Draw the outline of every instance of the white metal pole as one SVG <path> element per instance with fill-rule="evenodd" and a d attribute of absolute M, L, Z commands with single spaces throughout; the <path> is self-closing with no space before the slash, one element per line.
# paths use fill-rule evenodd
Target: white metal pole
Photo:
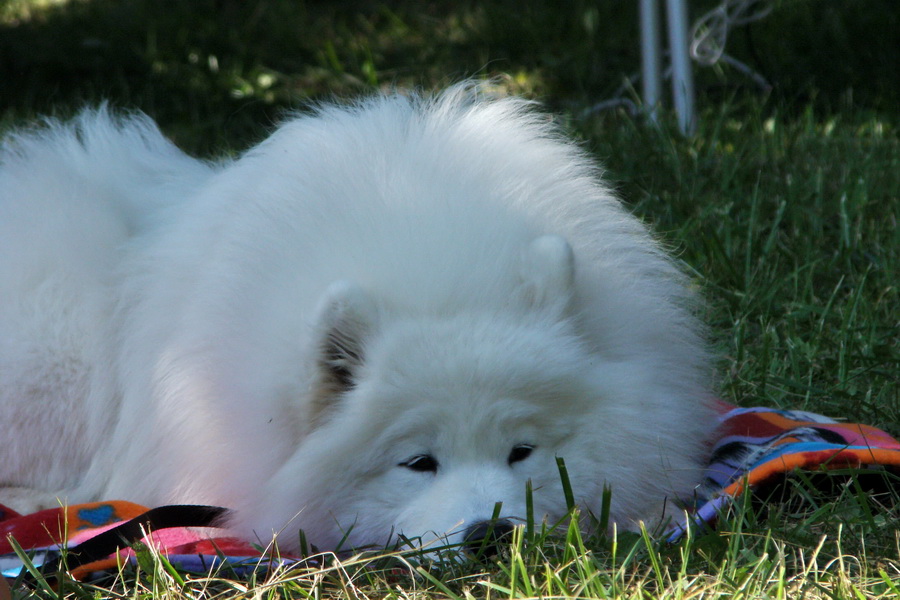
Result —
<path fill-rule="evenodd" d="M 643 105 L 651 119 L 655 121 L 657 116 L 657 109 L 660 103 L 661 91 L 660 47 L 659 32 L 659 13 L 658 0 L 640 0 L 640 19 L 641 41 Z"/>
<path fill-rule="evenodd" d="M 693 134 L 695 126 L 694 87 L 689 54 L 687 8 L 684 0 L 668 0 L 667 4 L 669 39 L 672 71 L 673 98 L 681 132 L 687 135 Z"/>

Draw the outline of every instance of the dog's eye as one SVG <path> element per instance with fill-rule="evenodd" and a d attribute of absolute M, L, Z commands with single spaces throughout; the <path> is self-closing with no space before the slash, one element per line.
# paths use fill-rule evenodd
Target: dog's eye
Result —
<path fill-rule="evenodd" d="M 432 455 L 416 455 L 398 465 L 417 472 L 436 472 L 438 467 L 438 462 Z"/>
<path fill-rule="evenodd" d="M 517 462 L 523 461 L 529 457 L 534 449 L 534 446 L 527 444 L 521 444 L 513 447 L 508 457 L 508 464 L 512 465 Z"/>

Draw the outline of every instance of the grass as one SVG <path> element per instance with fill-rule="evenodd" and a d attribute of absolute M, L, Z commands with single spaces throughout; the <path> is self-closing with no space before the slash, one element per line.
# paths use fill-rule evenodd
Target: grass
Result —
<path fill-rule="evenodd" d="M 720 359 L 720 395 L 735 404 L 800 408 L 876 425 L 900 437 L 900 226 L 900 139 L 896 82 L 898 12 L 892 1 L 780 1 L 770 18 L 734 32 L 728 50 L 776 84 L 767 96 L 724 67 L 698 72 L 700 126 L 694 138 L 681 137 L 667 115 L 657 127 L 618 109 L 585 116 L 585 108 L 613 93 L 638 65 L 633 8 L 630 2 L 512 3 L 317 2 L 206 0 L 187 3 L 140 0 L 0 1 L 0 127 L 48 112 L 63 114 L 101 98 L 148 111 L 181 146 L 201 154 L 234 152 L 261 138 L 283 112 L 313 98 L 360 93 L 393 84 L 434 87 L 467 75 L 501 75 L 507 89 L 542 99 L 605 165 L 607 175 L 636 214 L 648 221 L 685 264 L 708 301 L 705 316 Z M 485 562 L 441 560 L 416 566 L 414 553 L 322 559 L 318 564 L 236 577 L 228 573 L 188 574 L 146 548 L 137 563 L 96 582 L 13 582 L 15 596 L 83 598 L 332 598 L 513 598 L 537 596 L 611 598 L 900 598 L 900 547 L 896 474 L 795 475 L 778 488 L 740 498 L 713 530 L 702 530 L 673 545 L 643 535 L 621 533 L 611 538 L 583 538 L 574 528 L 554 537 L 536 527 L 519 530 L 507 554 Z"/>
<path fill-rule="evenodd" d="M 875 423 L 896 433 L 899 420 L 897 395 L 898 259 L 899 235 L 897 223 L 900 164 L 896 126 L 877 117 L 847 114 L 819 120 L 809 111 L 795 117 L 776 113 L 760 114 L 758 107 L 722 107 L 702 120 L 700 133 L 693 139 L 680 139 L 670 130 L 657 130 L 619 121 L 614 132 L 604 122 L 587 125 L 591 140 L 636 210 L 662 231 L 693 270 L 711 303 L 709 318 L 726 361 L 723 395 L 737 404 L 756 402 L 809 409 Z"/>

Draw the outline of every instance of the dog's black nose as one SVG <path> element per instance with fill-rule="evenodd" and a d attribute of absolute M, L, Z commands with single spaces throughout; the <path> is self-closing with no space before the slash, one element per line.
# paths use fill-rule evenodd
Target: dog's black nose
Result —
<path fill-rule="evenodd" d="M 465 530 L 465 550 L 477 556 L 493 556 L 497 554 L 501 544 L 506 543 L 513 530 L 513 526 L 508 519 L 499 519 L 476 522 Z"/>

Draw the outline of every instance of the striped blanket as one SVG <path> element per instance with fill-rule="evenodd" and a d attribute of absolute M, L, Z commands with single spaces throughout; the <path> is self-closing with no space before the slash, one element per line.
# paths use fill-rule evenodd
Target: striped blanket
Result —
<path fill-rule="evenodd" d="M 795 470 L 819 471 L 826 470 L 883 468 L 900 471 L 900 442 L 878 428 L 866 425 L 842 422 L 811 412 L 754 407 L 742 408 L 720 403 L 720 423 L 706 470 L 704 481 L 695 500 L 688 526 L 692 523 L 713 523 L 724 507 L 747 488 L 757 488 L 774 481 Z M 669 532 L 669 539 L 674 541 L 684 534 L 684 526 L 676 523 Z"/>

